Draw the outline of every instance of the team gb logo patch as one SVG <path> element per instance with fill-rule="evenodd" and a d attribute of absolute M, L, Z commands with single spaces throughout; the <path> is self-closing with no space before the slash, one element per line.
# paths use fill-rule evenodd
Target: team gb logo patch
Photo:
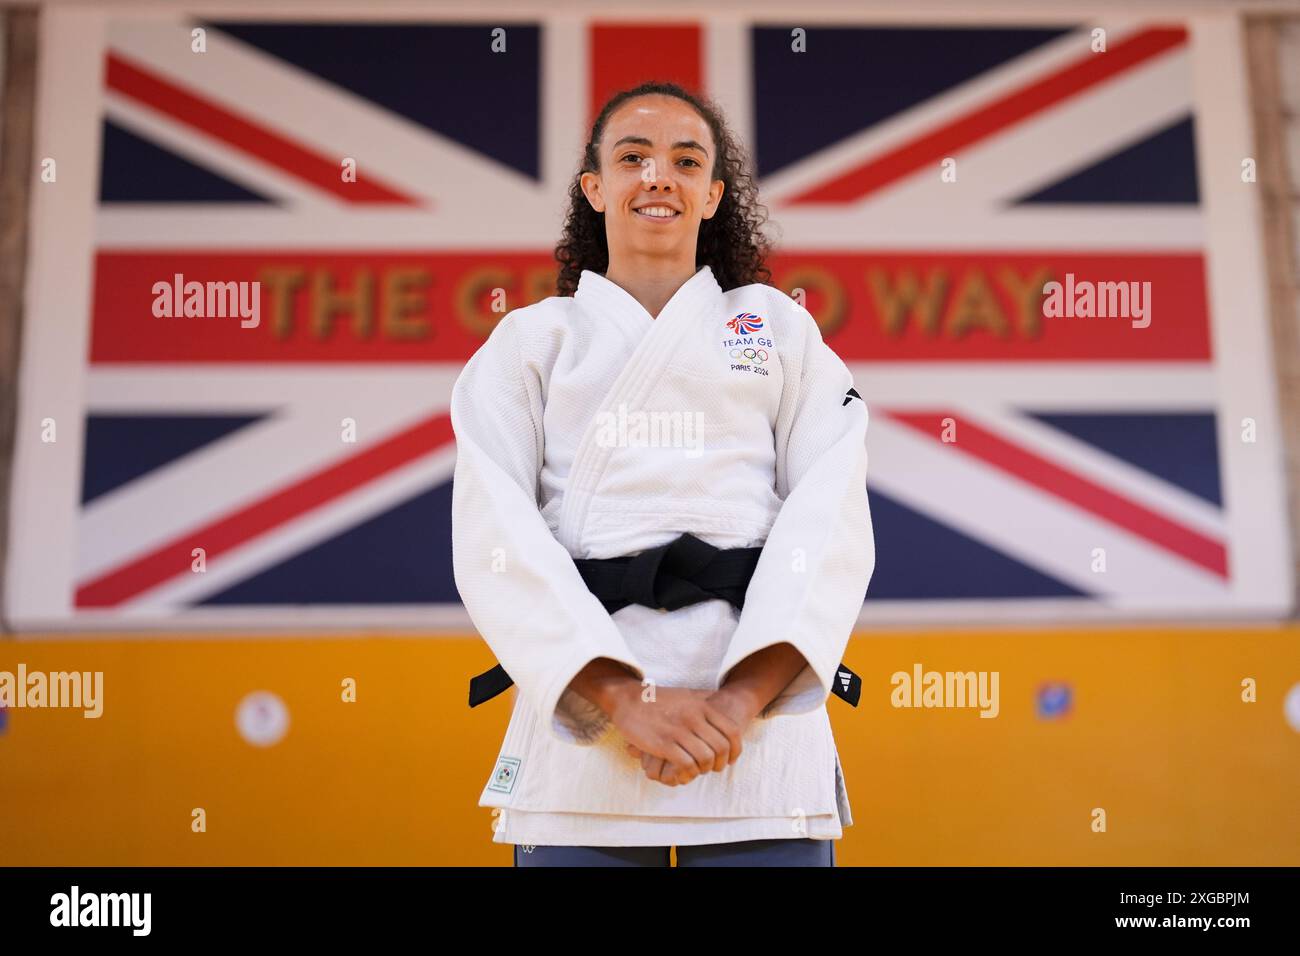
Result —
<path fill-rule="evenodd" d="M 771 359 L 773 342 L 764 330 L 764 319 L 756 313 L 741 312 L 725 322 L 725 328 L 729 334 L 724 338 L 722 344 L 730 361 L 730 370 L 762 376 L 769 375 L 768 370 L 762 367 Z"/>

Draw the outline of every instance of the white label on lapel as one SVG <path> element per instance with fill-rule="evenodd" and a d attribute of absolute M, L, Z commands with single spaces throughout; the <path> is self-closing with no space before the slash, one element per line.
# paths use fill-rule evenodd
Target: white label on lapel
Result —
<path fill-rule="evenodd" d="M 738 313 L 726 321 L 721 344 L 733 373 L 766 376 L 771 373 L 765 366 L 775 358 L 773 343 L 764 318 L 758 314 L 746 311 Z"/>
<path fill-rule="evenodd" d="M 488 788 L 499 792 L 508 793 L 512 792 L 521 766 L 521 759 L 509 757 L 501 757 L 498 763 Z"/>

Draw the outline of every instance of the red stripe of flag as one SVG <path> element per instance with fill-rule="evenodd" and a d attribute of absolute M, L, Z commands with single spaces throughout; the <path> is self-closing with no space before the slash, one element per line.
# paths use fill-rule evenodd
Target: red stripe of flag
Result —
<path fill-rule="evenodd" d="M 359 172 L 355 182 L 343 182 L 341 176 L 341 158 L 325 157 L 267 127 L 232 112 L 173 83 L 116 53 L 107 55 L 106 82 L 108 87 L 173 119 L 255 157 L 289 175 L 347 202 L 419 205 L 419 200 L 365 177 Z"/>
<path fill-rule="evenodd" d="M 338 498 L 372 480 L 454 441 L 449 414 L 439 414 L 420 422 L 343 461 L 317 472 L 241 509 L 221 517 L 204 526 L 175 537 L 153 551 L 80 586 L 75 594 L 76 607 L 108 607 L 117 605 L 172 578 L 191 572 L 192 548 L 202 547 L 208 560 L 225 553 L 286 522 Z"/>
<path fill-rule="evenodd" d="M 1073 473 L 950 412 L 920 413 L 885 412 L 888 416 L 936 440 L 940 440 L 945 418 L 956 423 L 957 440 L 951 446 L 1111 523 L 1127 530 L 1224 578 L 1228 577 L 1226 548 L 1223 544 L 1193 529 L 1169 519 L 1092 481 Z"/>
<path fill-rule="evenodd" d="M 935 166 L 945 158 L 1058 103 L 1133 66 L 1185 43 L 1188 35 L 1184 28 L 1151 28 L 1138 33 L 1101 53 L 1090 53 L 1051 74 L 1010 93 L 927 134 L 914 139 L 788 200 L 788 204 L 853 202 L 927 166 Z"/>
<path fill-rule="evenodd" d="M 703 78 L 701 29 L 695 23 L 676 24 L 655 22 L 639 23 L 593 23 L 589 30 L 590 65 L 589 71 L 589 124 L 593 122 L 607 99 L 614 93 L 652 80 L 673 82 L 694 93 L 701 93 Z"/>

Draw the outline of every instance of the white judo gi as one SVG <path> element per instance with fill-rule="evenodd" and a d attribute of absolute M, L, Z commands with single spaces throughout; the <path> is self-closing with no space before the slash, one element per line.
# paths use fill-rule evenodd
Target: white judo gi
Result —
<path fill-rule="evenodd" d="M 686 845 L 781 837 L 838 838 L 853 820 L 825 705 L 875 566 L 874 544 L 865 483 L 867 411 L 844 364 L 825 343 L 811 314 L 777 289 L 757 283 L 724 292 L 707 265 L 681 286 L 655 318 L 630 293 L 598 273 L 584 270 L 574 297 L 554 297 L 507 313 L 464 368 L 452 390 L 451 417 L 457 443 L 452 522 L 454 575 L 467 611 L 518 690 L 508 730 L 478 805 L 500 807 L 495 842 L 548 845 Z M 566 687 L 588 662 L 605 656 L 661 687 L 718 688 L 731 668 L 755 651 L 786 641 L 798 648 L 809 664 L 746 731 L 737 762 L 673 788 L 649 779 L 601 711 Z M 686 531 L 718 548 L 763 547 L 741 611 L 719 598 L 668 612 L 633 604 L 610 614 L 584 584 L 573 559 L 617 557 L 666 544 Z M 656 424 L 681 423 L 680 431 L 638 428 L 642 413 L 661 412 Z"/>

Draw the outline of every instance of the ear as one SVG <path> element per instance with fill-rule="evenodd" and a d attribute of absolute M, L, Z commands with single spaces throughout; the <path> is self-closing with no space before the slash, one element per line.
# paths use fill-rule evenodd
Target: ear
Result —
<path fill-rule="evenodd" d="M 710 186 L 710 198 L 708 203 L 702 216 L 703 219 L 711 219 L 716 213 L 721 201 L 725 188 L 725 183 L 721 180 L 714 180 Z"/>
<path fill-rule="evenodd" d="M 601 213 L 605 212 L 605 201 L 603 196 L 602 185 L 599 174 L 589 172 L 583 172 L 580 177 L 580 186 L 588 201 L 596 212 Z"/>

